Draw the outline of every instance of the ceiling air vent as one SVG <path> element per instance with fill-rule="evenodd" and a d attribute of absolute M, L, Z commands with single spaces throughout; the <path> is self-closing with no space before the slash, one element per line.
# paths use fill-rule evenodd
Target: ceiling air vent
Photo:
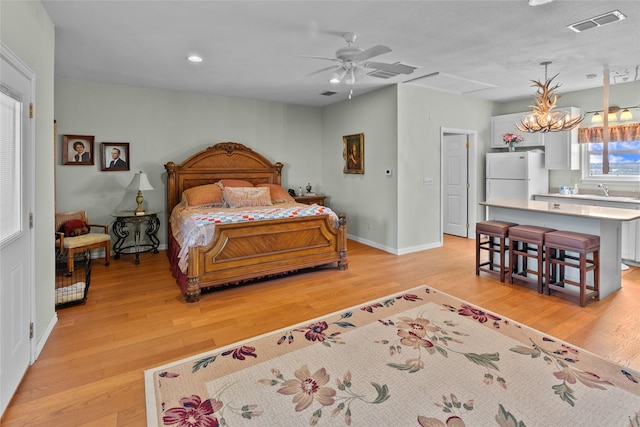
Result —
<path fill-rule="evenodd" d="M 576 32 L 581 32 L 593 28 L 620 21 L 627 17 L 619 11 L 615 10 L 598 16 L 569 25 L 568 28 Z"/>
<path fill-rule="evenodd" d="M 368 73 L 367 74 L 367 75 L 383 79 L 388 79 L 399 75 L 400 73 L 395 72 L 393 71 L 377 69 L 374 69 L 374 70 Z M 408 67 L 412 69 L 411 72 L 418 68 L 404 64 L 399 63 L 401 62 L 397 62 L 392 65 L 401 65 L 404 67 Z M 373 64 L 371 68 L 374 68 Z M 407 74 L 412 74 L 410 73 L 404 73 Z"/>
<path fill-rule="evenodd" d="M 331 96 L 336 94 L 339 92 L 331 91 L 327 91 L 320 93 L 320 95 L 327 96 Z"/>

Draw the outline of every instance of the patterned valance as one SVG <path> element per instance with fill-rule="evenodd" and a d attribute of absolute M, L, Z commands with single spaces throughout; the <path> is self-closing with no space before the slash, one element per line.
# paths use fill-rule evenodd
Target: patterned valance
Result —
<path fill-rule="evenodd" d="M 640 123 L 632 123 L 634 124 L 611 126 L 608 129 L 609 136 L 608 141 L 611 142 L 628 142 L 640 140 Z M 600 126 L 599 127 L 579 128 L 579 143 L 591 143 L 596 142 L 600 143 L 604 141 L 603 132 L 604 127 Z"/>

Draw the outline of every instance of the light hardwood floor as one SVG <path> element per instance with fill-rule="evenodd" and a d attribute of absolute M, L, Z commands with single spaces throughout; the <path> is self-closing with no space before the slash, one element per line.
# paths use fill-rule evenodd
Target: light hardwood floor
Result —
<path fill-rule="evenodd" d="M 487 274 L 474 275 L 474 240 L 445 236 L 443 247 L 401 256 L 396 256 L 349 240 L 349 270 L 320 269 L 206 294 L 196 303 L 186 305 L 168 269 L 166 254 L 142 254 L 140 266 L 134 265 L 132 256 L 125 256 L 106 267 L 97 260 L 93 264 L 91 285 L 86 305 L 59 310 L 57 323 L 38 360 L 29 369 L 1 422 L 2 426 L 144 426 L 146 422 L 143 371 L 179 359 L 420 285 L 425 284 L 517 321 L 634 369 L 640 369 L 640 267 L 623 271 L 623 289 L 601 301 L 589 303 L 585 308 L 555 296 L 545 296 L 523 286 L 503 284 Z"/>

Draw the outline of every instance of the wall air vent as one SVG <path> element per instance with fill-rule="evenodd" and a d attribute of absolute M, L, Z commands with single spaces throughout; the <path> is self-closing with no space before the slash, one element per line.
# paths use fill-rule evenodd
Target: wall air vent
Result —
<path fill-rule="evenodd" d="M 610 12 L 591 18 L 569 25 L 568 28 L 576 32 L 581 32 L 589 29 L 594 28 L 615 22 L 619 22 L 627 17 L 619 11 L 615 10 Z"/>
<path fill-rule="evenodd" d="M 327 96 L 331 96 L 336 94 L 339 92 L 331 91 L 327 91 L 320 93 L 320 95 Z"/>

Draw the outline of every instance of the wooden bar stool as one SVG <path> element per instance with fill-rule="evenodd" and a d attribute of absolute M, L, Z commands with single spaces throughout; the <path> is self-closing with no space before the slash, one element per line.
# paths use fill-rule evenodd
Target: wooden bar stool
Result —
<path fill-rule="evenodd" d="M 586 306 L 587 299 L 599 299 L 599 280 L 600 270 L 599 261 L 600 237 L 595 235 L 564 231 L 555 231 L 545 234 L 545 245 L 547 253 L 546 262 L 547 273 L 545 283 L 548 293 L 554 290 L 575 296 L 575 292 L 571 292 L 564 286 L 568 284 L 579 286 L 579 302 L 581 307 Z M 565 267 L 571 267 L 579 270 L 579 282 L 568 280 L 565 276 Z M 588 271 L 593 271 L 593 285 L 587 285 L 587 275 Z M 555 282 L 556 274 L 556 266 L 559 266 L 559 280 Z M 566 252 L 578 253 L 578 256 L 567 255 Z M 586 257 L 592 253 L 592 260 Z"/>
<path fill-rule="evenodd" d="M 476 223 L 476 275 L 483 271 L 497 275 L 501 282 L 505 282 L 506 272 L 509 264 L 506 255 L 508 249 L 507 240 L 509 233 L 509 228 L 518 224 L 498 221 L 484 221 Z M 481 263 L 481 251 L 488 251 L 488 260 Z M 487 236 L 487 239 L 483 241 L 481 236 Z M 494 260 L 497 253 L 498 261 Z"/>
<path fill-rule="evenodd" d="M 513 284 L 515 279 L 537 284 L 538 293 L 543 293 L 544 283 L 544 270 L 545 252 L 544 248 L 545 238 L 545 234 L 556 230 L 552 228 L 529 225 L 519 225 L 510 228 L 509 231 L 510 260 L 508 274 L 508 282 Z M 528 263 L 529 259 L 536 259 L 536 270 L 530 269 Z M 522 269 L 518 272 L 518 266 L 520 258 L 522 263 Z M 529 273 L 537 276 L 535 280 L 529 277 Z"/>

